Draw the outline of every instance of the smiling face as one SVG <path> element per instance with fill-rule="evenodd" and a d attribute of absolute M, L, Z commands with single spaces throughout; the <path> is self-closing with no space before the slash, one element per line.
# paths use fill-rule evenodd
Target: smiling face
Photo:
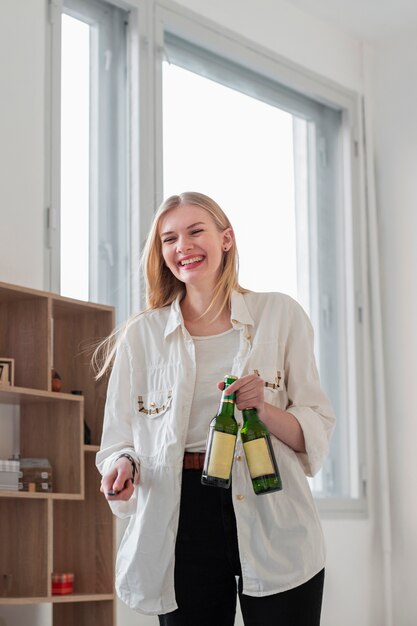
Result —
<path fill-rule="evenodd" d="M 162 254 L 166 265 L 175 276 L 187 286 L 202 286 L 206 289 L 213 289 L 217 280 L 224 255 L 233 244 L 233 235 L 230 227 L 220 232 L 209 212 L 202 208 L 191 204 L 182 204 L 176 208 L 168 211 L 161 217 L 159 225 L 159 233 L 162 249 Z"/>

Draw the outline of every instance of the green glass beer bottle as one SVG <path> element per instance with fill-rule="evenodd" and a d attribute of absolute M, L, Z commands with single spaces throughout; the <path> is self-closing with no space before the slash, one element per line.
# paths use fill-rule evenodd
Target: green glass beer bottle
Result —
<path fill-rule="evenodd" d="M 268 429 L 260 419 L 255 408 L 246 408 L 242 412 L 244 422 L 241 431 L 241 437 L 250 474 L 255 495 L 259 495 L 281 490 L 282 484 Z"/>
<path fill-rule="evenodd" d="M 201 481 L 203 485 L 216 486 L 218 487 L 229 488 L 231 483 L 231 473 L 238 430 L 238 425 L 234 416 L 235 394 L 227 395 L 227 387 L 233 383 L 237 378 L 231 375 L 227 375 L 224 380 L 224 387 L 218 412 L 216 416 L 211 420 L 207 440 L 206 452 Z"/>

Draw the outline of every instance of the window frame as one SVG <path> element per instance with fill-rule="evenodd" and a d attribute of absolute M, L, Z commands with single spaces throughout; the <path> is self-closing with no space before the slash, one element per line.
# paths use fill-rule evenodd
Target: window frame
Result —
<path fill-rule="evenodd" d="M 92 45 L 89 65 L 96 70 L 91 75 L 90 96 L 90 149 L 89 252 L 90 261 L 89 274 L 89 299 L 109 305 L 110 290 L 106 282 L 108 272 L 99 271 L 103 263 L 111 266 L 111 271 L 118 276 L 112 280 L 120 286 L 126 274 L 124 265 L 130 263 L 130 241 L 128 235 L 130 228 L 130 188 L 128 156 L 130 149 L 128 133 L 130 114 L 129 108 L 130 98 L 129 87 L 126 80 L 126 90 L 121 98 L 108 105 L 109 97 L 98 112 L 100 102 L 98 80 L 104 78 L 107 84 L 104 88 L 106 96 L 113 93 L 112 84 L 125 79 L 123 63 L 127 57 L 124 53 L 113 55 L 112 64 L 117 70 L 108 73 L 101 70 L 103 46 L 123 43 L 122 33 L 124 16 L 117 15 L 115 22 L 113 11 L 108 19 L 105 5 L 111 4 L 116 8 L 129 9 L 119 3 L 96 0 L 48 0 L 48 16 L 50 27 L 47 31 L 47 47 L 50 53 L 47 57 L 47 113 L 50 123 L 46 125 L 47 141 L 46 194 L 46 240 L 45 271 L 46 283 L 53 292 L 61 293 L 61 243 L 60 239 L 61 217 L 61 72 L 62 16 L 66 14 L 93 27 L 90 36 Z M 131 276 L 128 271 L 129 278 L 120 290 L 116 310 L 117 317 L 125 317 L 130 309 Z M 99 140 L 109 146 L 114 137 L 110 135 L 117 126 L 115 157 L 108 151 L 103 155 L 98 149 Z M 112 211 L 112 204 L 124 207 L 122 219 Z M 114 250 L 120 243 L 122 250 L 113 264 Z M 104 212 L 100 214 L 98 207 L 101 203 L 106 205 Z M 107 200 L 114 188 L 115 198 Z M 111 171 L 111 180 L 102 174 Z M 120 31 L 114 37 L 114 31 L 117 27 Z M 122 170 L 127 176 L 119 176 Z M 130 37 L 127 29 L 126 40 Z"/>
<path fill-rule="evenodd" d="M 338 417 L 338 427 L 333 436 L 330 454 L 320 474 L 310 483 L 316 498 L 331 498 L 343 493 L 348 497 L 357 497 L 359 490 L 356 469 L 358 465 L 356 437 L 349 437 L 349 414 L 355 415 L 356 393 L 350 393 L 346 373 L 348 343 L 346 319 L 346 303 L 351 301 L 346 295 L 343 255 L 345 240 L 343 226 L 343 204 L 340 197 L 343 184 L 339 175 L 339 167 L 342 160 L 341 141 L 341 111 L 329 107 L 289 89 L 226 59 L 194 45 L 165 31 L 164 46 L 166 54 L 163 75 L 171 63 L 195 76 L 218 84 L 246 97 L 288 113 L 293 119 L 293 129 L 303 124 L 303 139 L 298 142 L 298 155 L 303 154 L 301 161 L 309 161 L 304 173 L 306 179 L 298 190 L 307 195 L 302 218 L 297 201 L 295 206 L 296 220 L 300 230 L 297 240 L 297 254 L 309 257 L 306 269 L 309 276 L 306 293 L 299 292 L 297 298 L 309 314 L 316 332 L 315 351 L 324 388 L 328 390 Z M 240 259 L 243 263 L 247 250 L 243 247 Z M 175 100 L 168 105 L 175 109 Z M 298 171 L 296 167 L 294 173 L 297 181 Z"/>

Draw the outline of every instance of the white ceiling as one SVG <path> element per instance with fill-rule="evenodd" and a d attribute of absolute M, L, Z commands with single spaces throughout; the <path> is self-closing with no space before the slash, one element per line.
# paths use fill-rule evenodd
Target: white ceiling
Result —
<path fill-rule="evenodd" d="M 377 41 L 398 36 L 402 33 L 417 32 L 417 0 L 288 0 L 289 3 L 303 11 L 325 21 L 358 38 L 370 41 Z"/>

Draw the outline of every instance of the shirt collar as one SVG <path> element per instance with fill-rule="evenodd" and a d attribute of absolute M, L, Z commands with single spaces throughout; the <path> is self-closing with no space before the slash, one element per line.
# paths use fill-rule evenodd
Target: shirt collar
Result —
<path fill-rule="evenodd" d="M 245 299 L 244 294 L 234 291 L 233 290 L 231 298 L 231 321 L 233 325 L 247 325 L 254 326 L 254 321 L 248 309 Z"/>
<path fill-rule="evenodd" d="M 249 311 L 243 294 L 233 290 L 231 297 L 231 321 L 233 326 L 240 325 L 249 325 L 254 326 L 254 321 Z M 164 338 L 174 332 L 178 326 L 183 326 L 183 319 L 180 304 L 182 297 L 180 293 L 170 306 L 170 311 L 165 329 Z"/>
<path fill-rule="evenodd" d="M 170 304 L 170 310 L 167 322 L 165 329 L 164 338 L 166 339 L 168 335 L 174 332 L 178 326 L 183 326 L 183 319 L 181 310 L 180 306 L 180 302 L 184 294 L 179 294 L 174 301 Z"/>

